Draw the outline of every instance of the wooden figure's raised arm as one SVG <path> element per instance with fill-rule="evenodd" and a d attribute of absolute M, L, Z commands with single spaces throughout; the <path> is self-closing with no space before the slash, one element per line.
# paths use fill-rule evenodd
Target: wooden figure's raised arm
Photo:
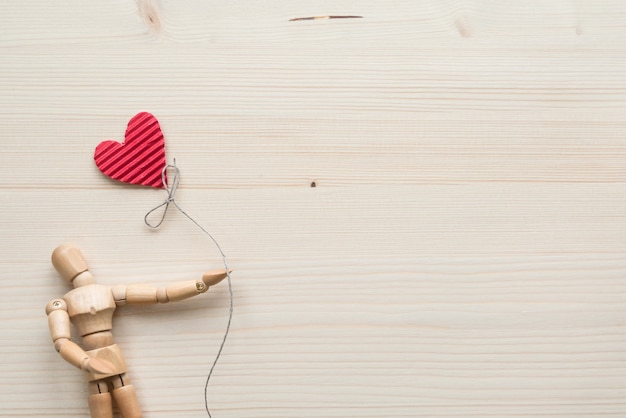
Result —
<path fill-rule="evenodd" d="M 122 285 L 117 285 L 112 287 L 112 292 L 116 305 L 135 304 L 152 304 L 172 302 L 183 300 L 205 292 L 212 286 L 220 282 L 228 275 L 225 269 L 210 270 L 203 275 L 202 279 L 178 282 L 166 287 L 156 287 L 142 284 Z"/>

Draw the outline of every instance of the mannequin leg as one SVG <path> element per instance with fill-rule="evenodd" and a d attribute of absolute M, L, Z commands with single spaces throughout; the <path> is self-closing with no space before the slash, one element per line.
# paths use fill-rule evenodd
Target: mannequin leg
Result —
<path fill-rule="evenodd" d="M 112 378 L 113 387 L 112 394 L 123 418 L 142 418 L 142 414 L 133 385 L 130 382 L 126 374 L 123 374 Z"/>
<path fill-rule="evenodd" d="M 109 391 L 107 383 L 102 381 L 89 382 L 89 392 L 90 394 L 88 400 L 90 410 L 92 418 L 113 418 L 111 393 Z"/>

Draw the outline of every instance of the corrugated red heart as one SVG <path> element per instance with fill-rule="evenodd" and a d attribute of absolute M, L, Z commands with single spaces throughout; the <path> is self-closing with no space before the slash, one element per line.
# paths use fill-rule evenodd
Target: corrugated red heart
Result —
<path fill-rule="evenodd" d="M 129 122 L 126 130 L 124 143 L 120 143 L 112 140 L 103 141 L 95 148 L 94 159 L 96 164 L 101 171 L 109 177 L 126 183 L 149 186 L 159 188 L 164 188 L 162 176 L 162 170 L 166 166 L 165 147 L 165 140 L 158 121 L 153 115 L 147 112 L 143 112 L 134 116 Z"/>

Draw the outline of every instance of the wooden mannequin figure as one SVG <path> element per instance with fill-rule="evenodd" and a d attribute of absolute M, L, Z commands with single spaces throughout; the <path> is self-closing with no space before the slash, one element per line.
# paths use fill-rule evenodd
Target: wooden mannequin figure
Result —
<path fill-rule="evenodd" d="M 118 346 L 113 343 L 112 328 L 112 318 L 116 307 L 128 304 L 154 304 L 182 300 L 206 292 L 209 287 L 218 283 L 227 276 L 226 269 L 216 270 L 205 273 L 202 279 L 176 283 L 168 287 L 160 288 L 144 285 L 125 285 L 109 286 L 96 284 L 79 249 L 71 244 L 62 244 L 53 251 L 52 263 L 61 276 L 75 287 L 61 298 L 52 300 L 46 307 L 50 332 L 56 349 L 65 360 L 84 371 L 89 382 L 89 406 L 92 418 L 113 418 L 112 403 L 114 399 L 123 418 L 141 418 L 142 414 L 136 395 L 135 390 L 126 374 L 126 364 Z M 71 341 L 70 321 L 81 336 L 83 348 Z"/>

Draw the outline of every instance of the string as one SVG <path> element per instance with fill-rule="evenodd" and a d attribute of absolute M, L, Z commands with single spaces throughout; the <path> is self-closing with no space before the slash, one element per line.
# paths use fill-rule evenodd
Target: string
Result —
<path fill-rule="evenodd" d="M 224 335 L 213 363 L 210 369 L 205 382 L 204 393 L 205 409 L 209 417 L 211 416 L 208 404 L 208 387 L 211 377 L 221 355 L 230 330 L 233 314 L 233 296 L 230 273 L 230 270 L 227 263 L 227 258 L 223 250 L 217 240 L 202 226 L 178 205 L 175 199 L 175 194 L 179 184 L 180 171 L 176 165 L 175 158 L 172 165 L 166 165 L 163 169 L 161 174 L 163 183 L 168 195 L 167 199 L 162 203 L 150 210 L 144 217 L 144 221 L 147 226 L 154 229 L 158 228 L 163 222 L 167 213 L 168 209 L 171 204 L 207 236 L 208 236 L 220 253 L 226 273 L 229 293 L 229 316 Z M 151 214 L 158 210 L 164 207 L 160 220 L 155 224 L 150 222 L 149 218 Z M 171 186 L 168 183 L 166 177 L 169 168 L 173 171 Z"/>

